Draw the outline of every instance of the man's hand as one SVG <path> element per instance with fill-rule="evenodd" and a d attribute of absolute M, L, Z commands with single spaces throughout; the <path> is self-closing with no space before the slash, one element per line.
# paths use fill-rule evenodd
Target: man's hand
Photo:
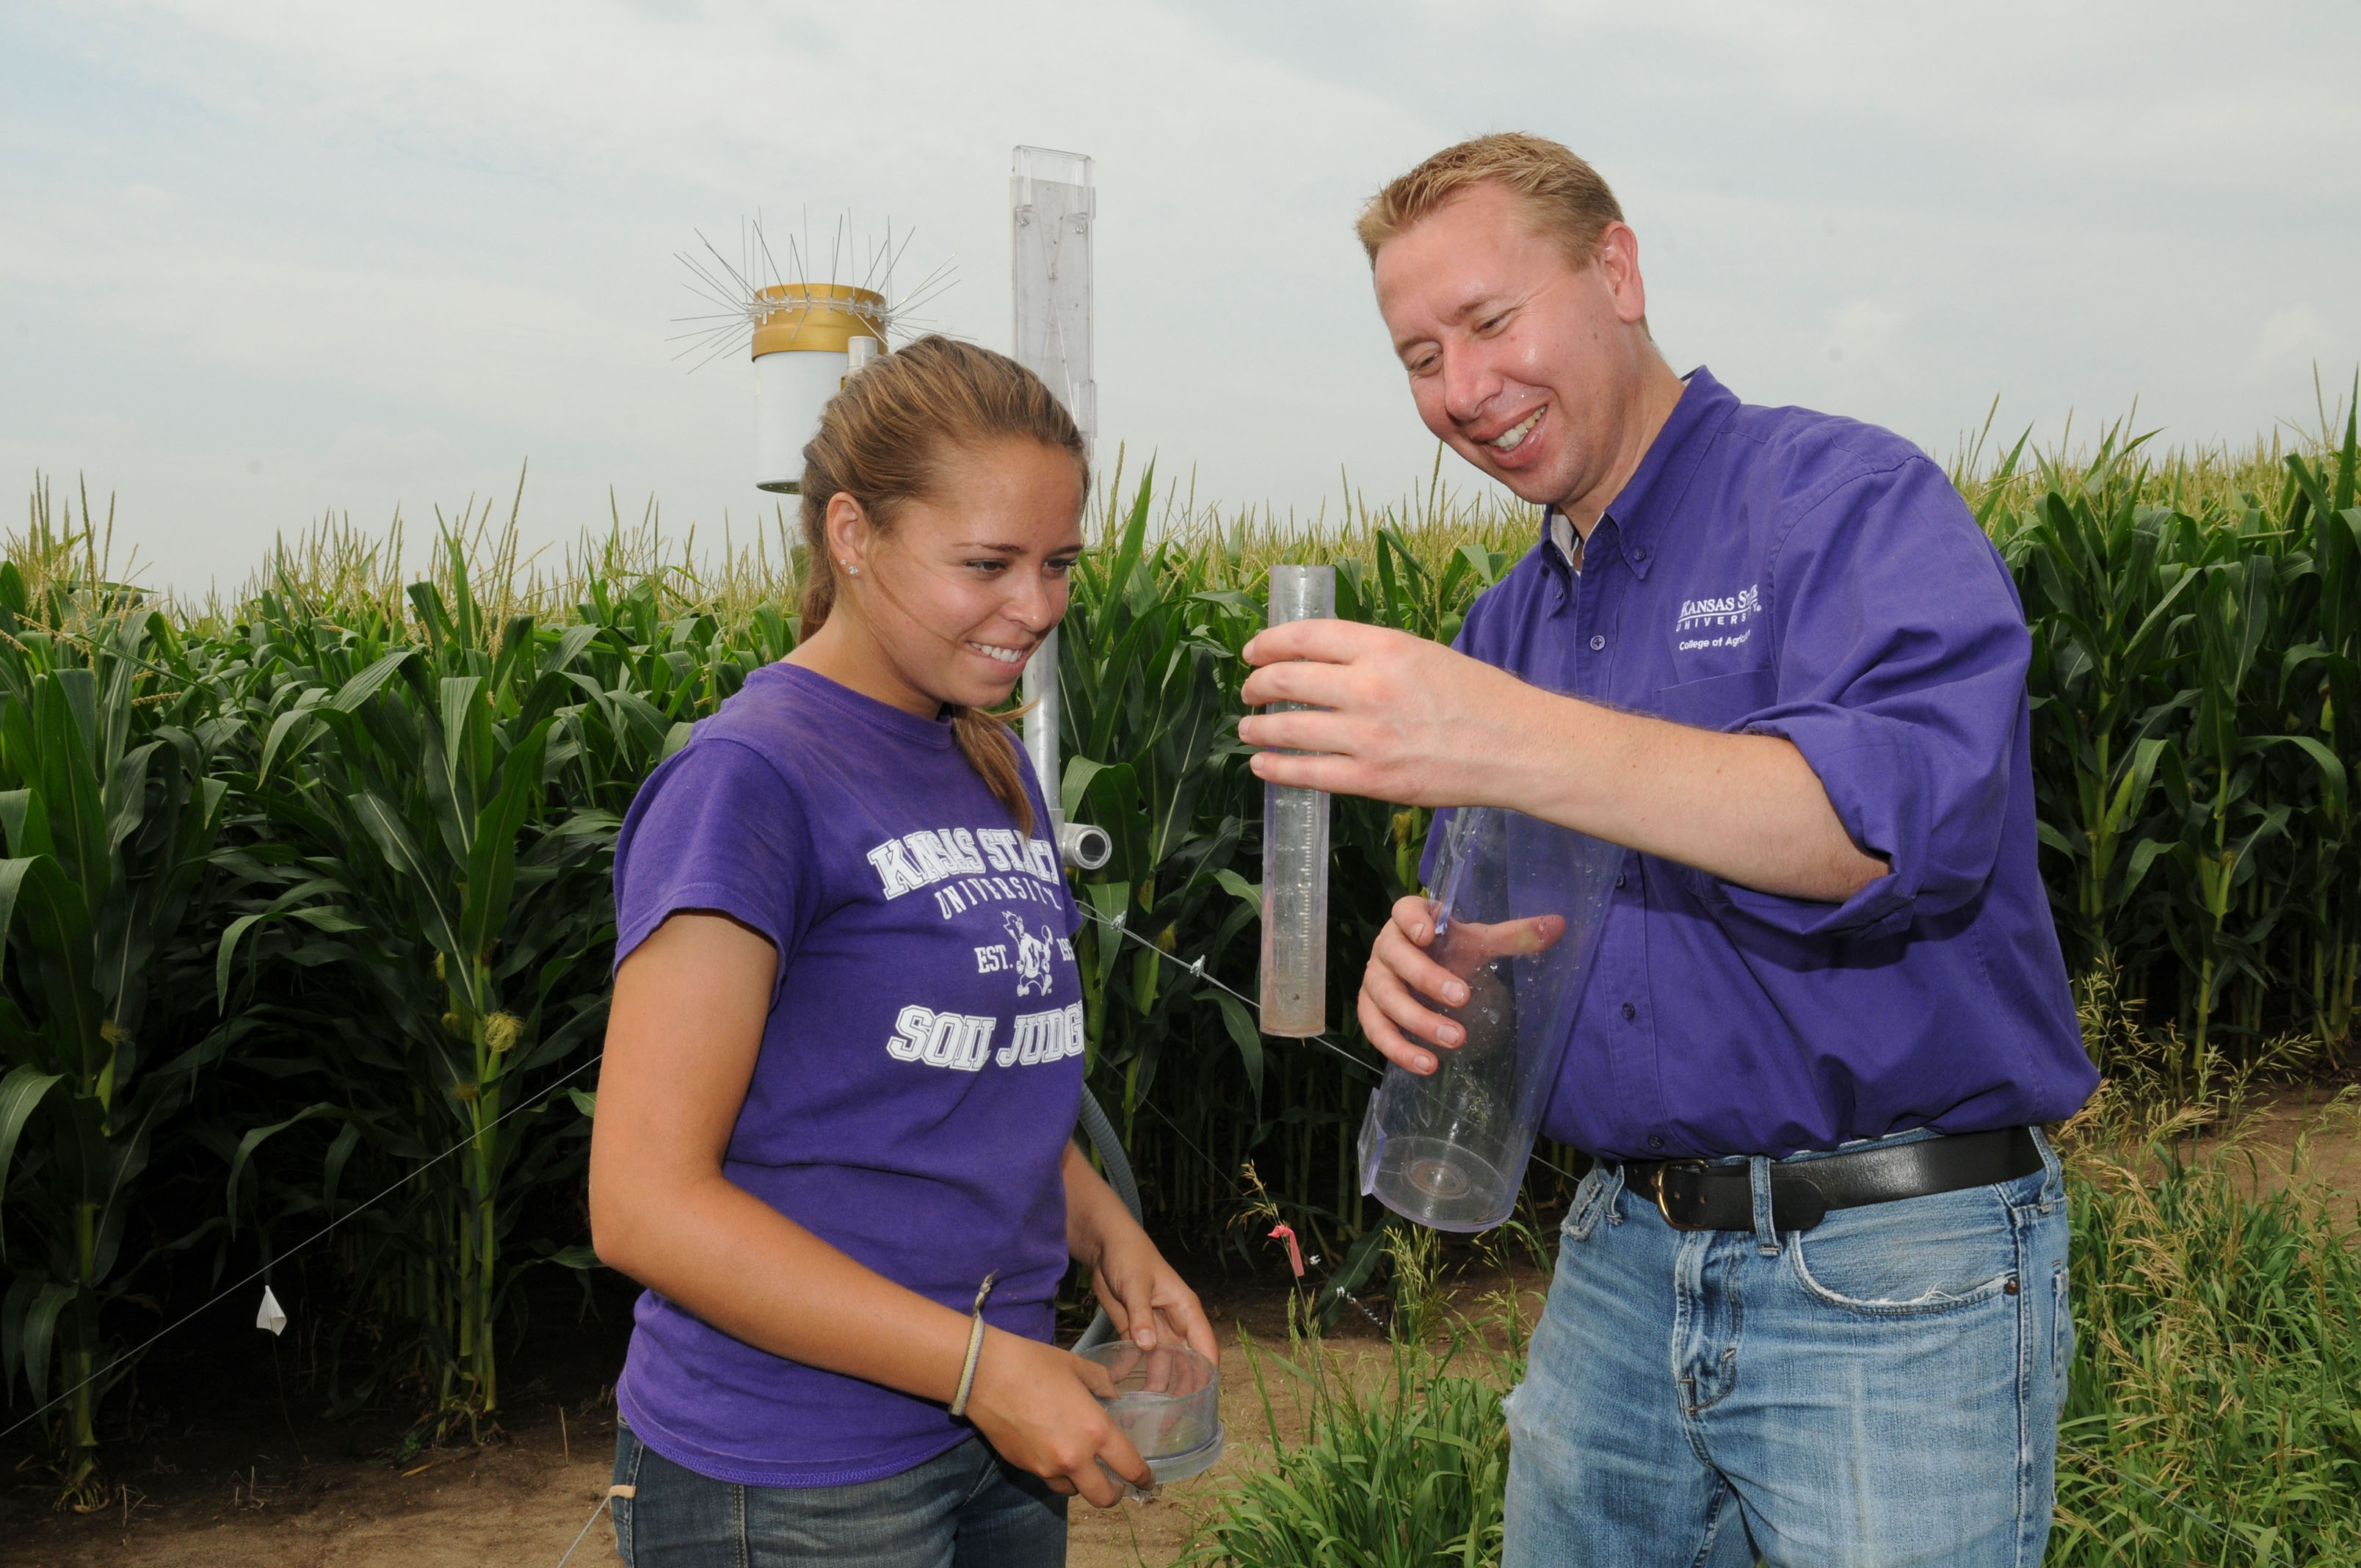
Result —
<path fill-rule="evenodd" d="M 1373 946 L 1356 1009 L 1365 1035 L 1389 1059 L 1421 1076 L 1436 1070 L 1437 1059 L 1415 1042 L 1424 1038 L 1448 1049 L 1465 1043 L 1465 1028 L 1425 1005 L 1430 997 L 1455 1010 L 1468 1003 L 1479 970 L 1497 958 L 1541 952 L 1559 940 L 1566 930 L 1564 916 L 1551 915 L 1493 924 L 1455 923 L 1437 947 L 1433 901 L 1414 894 L 1399 900 Z"/>
<path fill-rule="evenodd" d="M 1246 744 L 1324 754 L 1291 757 L 1264 751 L 1251 761 L 1257 776 L 1283 784 L 1424 806 L 1510 803 L 1493 795 L 1505 751 L 1532 738 L 1530 727 L 1519 723 L 1536 690 L 1513 676 L 1441 645 L 1406 633 L 1349 621 L 1321 620 L 1288 623 L 1258 634 L 1243 651 L 1247 663 L 1261 666 L 1246 683 L 1242 696 L 1249 706 L 1294 701 L 1325 710 L 1259 715 L 1241 720 L 1240 737 Z"/>

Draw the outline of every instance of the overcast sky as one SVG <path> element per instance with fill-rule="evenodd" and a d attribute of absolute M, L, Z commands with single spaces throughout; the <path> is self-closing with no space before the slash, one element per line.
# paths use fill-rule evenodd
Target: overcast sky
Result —
<path fill-rule="evenodd" d="M 2248 442 L 2280 420 L 2314 423 L 2313 364 L 2335 391 L 2361 363 L 2361 5 L 2318 4 L 304 4 L 10 0 L 0 11 L 0 474 L 26 488 L 38 468 L 119 496 L 118 540 L 137 542 L 154 585 L 235 587 L 279 533 L 332 509 L 370 526 L 506 488 L 529 456 L 524 527 L 552 540 L 658 497 L 670 528 L 744 526 L 768 505 L 751 487 L 751 371 L 736 357 L 689 375 L 665 337 L 695 305 L 675 257 L 701 231 L 730 244 L 744 215 L 917 230 L 910 261 L 952 263 L 960 280 L 928 313 L 944 328 L 1004 349 L 1009 339 L 1007 169 L 1015 143 L 1072 148 L 1098 159 L 1097 356 L 1103 451 L 1153 452 L 1206 498 L 1314 510 L 1345 472 L 1373 495 L 1422 482 L 1434 456 L 1386 345 L 1349 222 L 1368 192 L 1440 146 L 1487 129 L 1526 129 L 1566 141 L 1608 175 L 1640 235 L 1653 331 L 1680 370 L 1704 362 L 1750 401 L 1804 403 L 1881 422 L 1945 455 L 1999 395 L 1999 425 L 2051 438 L 2127 412 L 2173 443 Z"/>

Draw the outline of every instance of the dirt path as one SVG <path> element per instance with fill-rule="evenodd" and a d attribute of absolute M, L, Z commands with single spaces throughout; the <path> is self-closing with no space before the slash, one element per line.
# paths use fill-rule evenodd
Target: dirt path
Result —
<path fill-rule="evenodd" d="M 513 1441 L 447 1459 L 422 1474 L 404 1476 L 379 1461 L 320 1464 L 280 1480 L 258 1465 L 258 1483 L 155 1505 L 129 1498 L 123 1508 L 95 1517 L 40 1519 L 0 1546 L 0 1561 L 49 1565 L 102 1564 L 119 1568 L 553 1568 L 598 1508 L 609 1483 L 611 1420 L 570 1425 L 571 1453 L 554 1422 L 514 1434 Z M 1188 1503 L 1217 1483 L 1219 1471 L 1174 1487 L 1156 1504 L 1125 1504 L 1114 1510 L 1075 1508 L 1069 1561 L 1076 1568 L 1170 1563 L 1189 1532 Z M 615 1562 L 612 1525 L 601 1515 L 574 1556 L 580 1568 Z M 1260 1417 L 1225 1400 L 1225 1419 L 1239 1434 L 1232 1442 L 1248 1452 L 1258 1446 Z"/>
<path fill-rule="evenodd" d="M 2361 1196 L 2361 1100 L 2350 1096 L 2337 1103 L 2332 1091 L 2313 1089 L 2275 1091 L 2248 1105 L 2236 1133 L 2241 1142 L 2255 1151 L 2256 1174 L 2278 1186 L 2289 1179 L 2290 1157 L 2300 1140 L 2304 1147 L 2309 1176 L 2335 1193 Z M 2220 1139 L 2208 1139 L 2208 1146 L 2218 1146 Z"/>

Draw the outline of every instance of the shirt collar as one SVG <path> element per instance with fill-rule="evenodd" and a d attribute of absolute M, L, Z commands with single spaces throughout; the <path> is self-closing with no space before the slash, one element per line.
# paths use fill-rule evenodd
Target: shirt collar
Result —
<path fill-rule="evenodd" d="M 1713 439 L 1740 407 L 1738 399 L 1700 366 L 1685 378 L 1686 389 L 1627 483 L 1603 514 L 1600 521 L 1615 525 L 1611 530 L 1594 529 L 1585 554 L 1609 537 L 1636 576 L 1645 579 L 1652 565 L 1655 539 L 1664 522 L 1678 505 Z M 1551 535 L 1547 519 L 1554 508 L 1544 514 L 1544 542 Z"/>

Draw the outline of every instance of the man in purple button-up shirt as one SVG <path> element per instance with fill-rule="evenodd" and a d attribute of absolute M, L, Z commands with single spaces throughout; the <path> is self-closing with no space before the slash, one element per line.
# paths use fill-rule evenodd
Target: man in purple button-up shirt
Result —
<path fill-rule="evenodd" d="M 1508 806 L 1626 847 L 1613 901 L 1544 1129 L 1597 1159 L 1576 1197 L 1527 1380 L 1510 1401 L 1510 1563 L 2032 1563 L 2048 1530 L 2055 1420 L 2072 1332 L 2065 1303 L 2065 1205 L 2056 1161 L 2035 1124 L 2069 1116 L 2094 1088 L 2037 869 L 2022 610 L 2004 565 L 1940 468 L 1899 436 L 1842 418 L 1743 404 L 1702 368 L 1678 378 L 1648 335 L 1636 238 L 1595 171 L 1555 143 L 1506 135 L 1452 148 L 1381 192 L 1361 221 L 1381 311 L 1426 424 L 1484 473 L 1546 509 L 1543 538 L 1472 609 L 1455 651 L 1364 625 L 1305 621 L 1257 638 L 1246 699 L 1322 708 L 1245 721 L 1257 756 L 1264 778 L 1419 805 Z M 1462 1036 L 1427 1001 L 1463 1002 L 1464 981 L 1429 959 L 1430 908 L 1404 899 L 1374 948 L 1359 1007 L 1366 1033 L 1391 1059 L 1422 1073 Z"/>

